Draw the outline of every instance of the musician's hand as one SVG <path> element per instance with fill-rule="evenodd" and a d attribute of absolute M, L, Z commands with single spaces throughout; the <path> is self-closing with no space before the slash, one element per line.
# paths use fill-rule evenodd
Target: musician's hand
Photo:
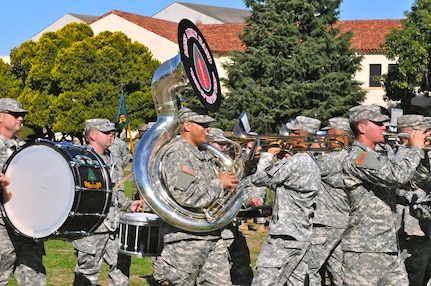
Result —
<path fill-rule="evenodd" d="M 262 200 L 258 198 L 251 198 L 249 201 L 249 206 L 255 207 L 262 206 L 263 204 Z"/>
<path fill-rule="evenodd" d="M 0 173 L 0 187 L 5 187 L 9 185 L 10 183 L 10 178 L 6 176 L 2 173 Z"/>
<path fill-rule="evenodd" d="M 425 132 L 425 130 L 414 130 L 410 133 L 409 138 L 409 145 L 411 146 L 415 146 L 421 148 L 423 148 L 425 145 L 426 137 L 428 137 L 431 133 L 431 131 Z"/>
<path fill-rule="evenodd" d="M 231 172 L 223 172 L 225 173 L 221 173 L 218 177 L 222 184 L 223 188 L 227 188 L 236 187 L 239 183 L 239 179 Z"/>
<path fill-rule="evenodd" d="M 282 149 L 282 141 L 280 140 L 278 140 L 270 143 L 270 147 L 268 149 L 268 153 L 271 153 L 272 155 L 276 155 L 280 153 Z"/>
<path fill-rule="evenodd" d="M 143 208 L 143 200 L 137 200 L 133 201 L 130 207 L 130 211 L 133 212 L 142 212 Z"/>
<path fill-rule="evenodd" d="M 262 147 L 260 145 L 256 147 L 254 157 L 251 159 L 256 160 L 260 159 Z M 247 143 L 245 153 L 248 155 L 250 153 L 254 143 L 256 142 L 254 141 L 252 141 Z"/>

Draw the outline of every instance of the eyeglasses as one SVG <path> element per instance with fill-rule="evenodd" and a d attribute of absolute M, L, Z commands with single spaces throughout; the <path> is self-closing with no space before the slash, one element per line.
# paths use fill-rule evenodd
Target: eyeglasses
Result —
<path fill-rule="evenodd" d="M 210 123 L 200 123 L 192 121 L 190 121 L 196 124 L 201 126 L 201 127 L 205 129 L 210 127 Z"/>
<path fill-rule="evenodd" d="M 23 119 L 24 117 L 26 114 L 27 113 L 16 112 L 5 111 L 2 113 L 8 114 L 16 118 L 22 117 Z"/>

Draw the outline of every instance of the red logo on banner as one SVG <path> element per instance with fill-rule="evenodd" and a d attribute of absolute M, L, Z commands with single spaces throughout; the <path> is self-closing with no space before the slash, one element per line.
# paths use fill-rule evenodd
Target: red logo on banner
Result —
<path fill-rule="evenodd" d="M 196 46 L 197 45 L 193 45 L 193 49 L 195 68 L 197 75 L 197 77 L 201 85 L 206 91 L 210 90 L 211 86 L 211 81 L 207 66 L 204 60 L 200 51 Z"/>

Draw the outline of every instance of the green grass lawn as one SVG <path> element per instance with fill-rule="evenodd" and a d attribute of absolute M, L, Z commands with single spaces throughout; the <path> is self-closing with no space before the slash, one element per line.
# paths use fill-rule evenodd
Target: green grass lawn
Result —
<path fill-rule="evenodd" d="M 68 241 L 54 239 L 50 239 L 45 242 L 46 256 L 44 256 L 44 264 L 47 271 L 47 275 L 48 285 L 73 285 L 74 269 L 76 261 L 71 243 Z M 153 286 L 157 285 L 152 278 L 152 263 L 150 257 L 139 258 L 137 257 L 132 257 L 132 264 L 130 270 L 130 286 L 144 286 L 148 285 Z M 254 266 L 261 245 L 267 233 L 245 232 L 244 233 L 249 244 L 251 254 L 252 264 Z M 99 285 L 108 285 L 108 280 L 107 276 L 108 270 L 106 263 L 103 263 L 102 272 L 99 281 Z M 133 190 L 133 182 L 130 180 L 125 183 L 125 191 L 127 196 L 131 197 Z M 8 285 L 18 285 L 13 276 Z"/>

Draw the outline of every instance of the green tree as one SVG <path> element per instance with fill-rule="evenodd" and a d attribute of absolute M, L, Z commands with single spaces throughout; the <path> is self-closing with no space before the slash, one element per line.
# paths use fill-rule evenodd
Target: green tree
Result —
<path fill-rule="evenodd" d="M 152 55 L 148 48 L 136 42 L 132 42 L 126 35 L 120 32 L 103 32 L 95 36 L 90 27 L 84 24 L 72 23 L 55 32 L 45 33 L 37 42 L 29 41 L 25 42 L 18 48 L 13 49 L 11 56 L 11 64 L 13 73 L 21 82 L 23 86 L 18 98 L 29 111 L 26 120 L 26 124 L 32 127 L 38 136 L 45 136 L 53 140 L 54 131 L 81 138 L 86 118 L 103 117 L 114 121 L 117 111 L 122 87 L 126 96 L 126 104 L 131 125 L 135 127 L 143 121 L 150 121 L 156 119 L 156 114 L 152 98 L 151 87 L 152 76 L 160 63 L 152 58 Z"/>
<path fill-rule="evenodd" d="M 10 65 L 5 63 L 0 58 L 0 93 L 2 97 L 6 97 L 17 98 L 21 89 L 21 85 L 20 82 L 13 73 Z"/>
<path fill-rule="evenodd" d="M 220 111 L 216 116 L 225 130 L 231 130 L 241 111 L 246 111 L 253 131 L 260 133 L 278 133 L 281 125 L 298 115 L 310 116 L 325 121 L 330 117 L 346 115 L 348 109 L 364 99 L 364 93 L 360 88 L 360 83 L 353 79 L 353 75 L 360 67 L 361 57 L 356 55 L 354 50 L 350 48 L 351 32 L 342 34 L 334 25 L 337 20 L 340 0 L 312 0 L 308 1 L 298 0 L 246 0 L 246 6 L 252 8 L 252 13 L 246 20 L 246 26 L 243 33 L 240 37 L 247 49 L 243 52 L 237 51 L 232 53 L 231 62 L 226 65 L 228 76 L 226 82 L 229 92 L 223 102 Z"/>
<path fill-rule="evenodd" d="M 406 18 L 401 20 L 402 29 L 393 29 L 390 33 L 386 35 L 386 42 L 382 47 L 387 57 L 392 60 L 396 60 L 397 65 L 390 68 L 387 74 L 383 76 L 383 81 L 386 92 L 386 100 L 400 101 L 400 107 L 407 111 L 412 108 L 411 100 L 419 93 L 429 96 L 431 81 L 431 0 L 416 0 L 412 7 L 412 12 L 405 12 Z"/>

